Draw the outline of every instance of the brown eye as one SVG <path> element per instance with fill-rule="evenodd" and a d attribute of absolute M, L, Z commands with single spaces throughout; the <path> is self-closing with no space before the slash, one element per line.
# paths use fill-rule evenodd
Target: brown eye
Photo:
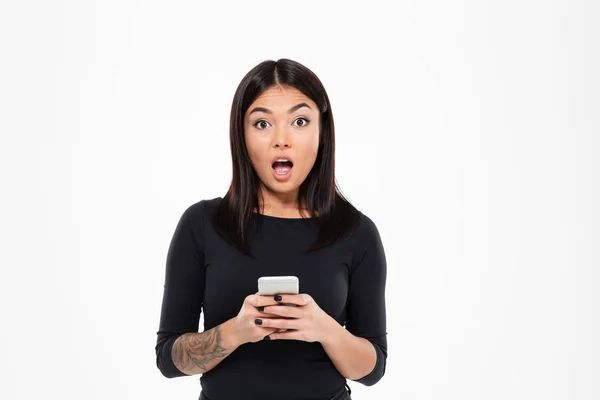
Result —
<path fill-rule="evenodd" d="M 300 117 L 302 118 L 299 118 L 295 121 L 297 121 L 301 120 L 306 121 L 300 125 L 296 125 L 302 127 L 307 125 L 310 121 L 308 119 L 304 118 Z"/>
<path fill-rule="evenodd" d="M 256 122 L 253 126 L 258 129 L 260 130 L 264 129 L 263 127 L 259 127 L 259 124 L 264 123 L 268 124 L 268 122 L 264 120 L 260 120 Z"/>

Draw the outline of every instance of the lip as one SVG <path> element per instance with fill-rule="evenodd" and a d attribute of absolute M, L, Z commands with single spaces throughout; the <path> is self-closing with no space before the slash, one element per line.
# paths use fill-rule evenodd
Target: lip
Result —
<path fill-rule="evenodd" d="M 281 158 L 284 158 L 291 162 L 293 165 L 294 163 L 294 162 L 292 158 L 288 155 L 283 154 L 274 157 L 271 162 L 271 167 L 276 161 L 277 160 Z"/>
<path fill-rule="evenodd" d="M 281 182 L 286 181 L 290 178 L 293 172 L 293 166 L 288 172 L 288 173 L 284 175 L 279 175 L 273 168 L 272 171 L 273 175 L 276 180 Z"/>

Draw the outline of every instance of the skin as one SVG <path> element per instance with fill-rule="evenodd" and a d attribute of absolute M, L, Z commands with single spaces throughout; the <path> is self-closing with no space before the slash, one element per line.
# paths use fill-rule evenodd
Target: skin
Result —
<path fill-rule="evenodd" d="M 244 120 L 244 130 L 245 142 L 254 168 L 260 179 L 259 199 L 263 199 L 264 214 L 286 218 L 301 218 L 300 209 L 297 203 L 299 188 L 313 167 L 317 158 L 320 134 L 320 117 L 317 104 L 296 88 L 286 85 L 278 85 L 264 91 L 247 109 Z M 270 323 L 287 322 L 282 317 L 293 319 L 305 328 L 300 331 L 295 327 L 279 329 L 287 332 L 287 336 L 277 336 L 273 333 L 269 335 L 271 339 L 280 338 L 297 339 L 301 337 L 308 341 L 320 341 L 323 337 L 322 333 L 334 322 L 306 293 L 297 298 L 300 304 L 292 311 L 286 306 L 278 306 L 271 296 L 261 296 L 257 294 L 258 302 L 255 306 L 263 305 L 264 313 L 278 320 L 269 320 L 269 316 L 262 318 L 263 327 L 268 327 Z M 292 176 L 287 180 L 281 183 L 273 176 L 272 159 L 281 154 L 289 155 L 293 160 Z M 238 318 L 238 326 L 243 328 L 247 323 L 245 318 Z M 307 105 L 295 109 L 290 113 L 291 108 L 303 103 Z M 264 111 L 255 111 L 256 108 L 264 108 Z M 292 312 L 289 316 L 285 312 Z"/>
<path fill-rule="evenodd" d="M 270 339 L 291 339 L 300 340 L 308 342 L 320 342 L 324 344 L 331 338 L 330 333 L 340 326 L 334 319 L 322 310 L 310 295 L 303 293 L 295 295 L 291 294 L 282 294 L 279 301 L 275 300 L 275 296 L 267 296 L 256 293 L 257 297 L 256 301 L 257 307 L 264 306 L 258 310 L 262 310 L 263 315 L 253 322 L 265 328 L 276 328 L 280 330 L 269 335 Z M 281 303 L 296 304 L 295 308 L 287 305 L 280 305 Z"/>
<path fill-rule="evenodd" d="M 178 369 L 189 375 L 203 373 L 213 368 L 242 344 L 260 341 L 266 337 L 271 340 L 299 340 L 309 342 L 320 342 L 339 372 L 348 379 L 358 379 L 373 369 L 376 359 L 375 349 L 366 339 L 354 336 L 321 309 L 310 295 L 303 293 L 296 295 L 282 294 L 281 298 L 254 293 L 246 298 L 237 316 L 205 332 L 187 333 L 178 337 L 172 348 L 172 358 Z M 249 107 L 244 118 L 244 130 L 245 142 L 254 168 L 261 181 L 259 192 L 259 205 L 265 215 L 287 218 L 303 218 L 297 203 L 299 188 L 313 167 L 318 153 L 320 126 L 318 107 L 312 100 L 293 87 L 279 85 L 264 91 Z M 283 183 L 273 177 L 272 161 L 274 157 L 285 154 L 294 160 L 291 177 Z M 299 108 L 289 114 L 288 110 L 301 103 L 306 103 L 307 107 Z M 257 107 L 262 107 L 270 111 L 251 112 Z M 296 304 L 296 307 L 285 306 L 280 303 Z"/>
<path fill-rule="evenodd" d="M 285 85 L 279 85 L 266 90 L 249 106 L 244 118 L 244 133 L 246 146 L 255 170 L 261 181 L 259 192 L 259 205 L 264 207 L 263 214 L 288 218 L 297 218 L 301 217 L 297 201 L 300 186 L 314 166 L 318 153 L 320 129 L 319 111 L 315 102 L 295 88 Z M 293 160 L 292 176 L 286 181 L 281 183 L 273 175 L 272 158 L 284 154 L 289 155 Z M 288 114 L 288 110 L 300 103 L 306 103 L 308 107 L 302 107 Z M 270 110 L 271 114 L 263 111 L 252 112 L 257 106 Z"/>

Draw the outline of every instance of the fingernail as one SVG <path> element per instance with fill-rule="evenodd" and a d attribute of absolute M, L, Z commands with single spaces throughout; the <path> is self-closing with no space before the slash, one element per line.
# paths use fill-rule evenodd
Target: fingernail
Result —
<path fill-rule="evenodd" d="M 262 311 L 260 312 L 264 311 L 264 306 L 259 306 L 257 307 L 258 311 Z"/>
<path fill-rule="evenodd" d="M 279 295 L 276 295 L 274 298 L 275 301 L 281 301 L 282 299 L 283 298 Z"/>
<path fill-rule="evenodd" d="M 270 336 L 268 335 L 264 337 L 263 340 L 271 340 Z"/>
<path fill-rule="evenodd" d="M 260 319 L 255 319 L 255 324 L 260 325 L 262 325 L 262 320 Z"/>

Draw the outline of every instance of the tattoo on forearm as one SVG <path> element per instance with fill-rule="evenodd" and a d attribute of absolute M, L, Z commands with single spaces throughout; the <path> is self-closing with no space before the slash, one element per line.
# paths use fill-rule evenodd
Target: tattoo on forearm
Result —
<path fill-rule="evenodd" d="M 186 371 L 190 370 L 195 366 L 199 367 L 203 373 L 207 371 L 207 363 L 213 360 L 224 357 L 228 355 L 225 348 L 221 346 L 220 326 L 216 327 L 207 331 L 198 333 L 187 333 L 180 336 L 174 344 L 172 350 L 173 360 L 176 366 L 181 370 Z"/>

